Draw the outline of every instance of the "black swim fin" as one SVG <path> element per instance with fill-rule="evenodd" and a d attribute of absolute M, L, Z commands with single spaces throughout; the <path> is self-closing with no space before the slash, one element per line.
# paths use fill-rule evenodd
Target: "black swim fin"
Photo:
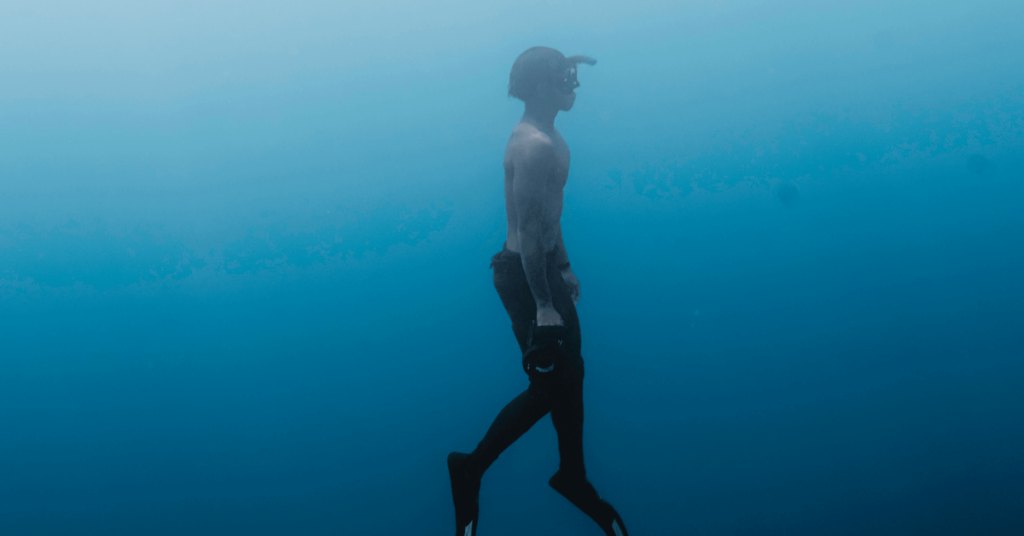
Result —
<path fill-rule="evenodd" d="M 549 485 L 597 523 L 607 536 L 628 536 L 628 533 L 620 516 L 610 504 L 600 498 L 594 487 L 583 477 L 565 477 L 559 470 L 549 481 Z"/>
<path fill-rule="evenodd" d="M 465 467 L 471 455 L 457 452 L 453 452 L 448 455 L 447 461 L 456 516 L 456 536 L 476 536 L 477 522 L 479 510 L 478 499 L 480 484 L 480 480 L 470 475 Z"/>

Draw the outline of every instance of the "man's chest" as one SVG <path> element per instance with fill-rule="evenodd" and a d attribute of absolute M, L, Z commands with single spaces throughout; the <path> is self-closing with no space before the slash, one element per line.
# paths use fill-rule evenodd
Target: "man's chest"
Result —
<path fill-rule="evenodd" d="M 567 179 L 571 157 L 568 146 L 560 136 L 556 139 L 553 139 L 553 145 L 556 151 L 557 157 L 555 169 L 555 177 L 553 177 L 558 187 L 563 187 Z"/>

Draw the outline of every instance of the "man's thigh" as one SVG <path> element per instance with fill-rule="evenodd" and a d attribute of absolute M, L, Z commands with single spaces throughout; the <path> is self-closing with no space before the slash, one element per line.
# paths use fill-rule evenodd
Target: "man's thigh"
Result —
<path fill-rule="evenodd" d="M 532 325 L 536 315 L 536 306 L 532 294 L 521 265 L 516 263 L 503 262 L 494 264 L 494 285 L 512 323 L 513 331 L 522 352 L 526 351 Z"/>

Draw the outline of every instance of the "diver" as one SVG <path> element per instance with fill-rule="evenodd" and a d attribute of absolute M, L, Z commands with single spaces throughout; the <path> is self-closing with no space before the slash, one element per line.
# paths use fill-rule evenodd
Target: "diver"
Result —
<path fill-rule="evenodd" d="M 570 150 L 552 122 L 559 111 L 569 111 L 574 105 L 578 63 L 595 64 L 595 60 L 585 56 L 566 56 L 548 47 L 532 47 L 521 54 L 512 65 L 508 94 L 525 102 L 525 113 L 514 127 L 504 155 L 504 181 L 507 234 L 503 250 L 491 258 L 494 286 L 512 322 L 512 329 L 522 352 L 522 364 L 530 386 L 502 409 L 472 454 L 452 452 L 447 459 L 456 517 L 456 536 L 475 536 L 477 529 L 479 489 L 482 475 L 500 454 L 549 412 L 557 434 L 560 463 L 558 471 L 549 479 L 549 485 L 594 520 L 608 536 L 629 536 L 621 518 L 587 480 L 583 458 L 583 367 L 580 326 L 575 307 L 580 297 L 580 285 L 570 266 L 562 237 L 560 220 L 570 160 Z"/>

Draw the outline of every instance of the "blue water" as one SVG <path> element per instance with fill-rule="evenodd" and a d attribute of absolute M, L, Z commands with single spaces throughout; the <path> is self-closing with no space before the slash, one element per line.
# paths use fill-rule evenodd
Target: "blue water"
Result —
<path fill-rule="evenodd" d="M 0 6 L 0 535 L 449 535 L 454 523 L 444 459 L 449 450 L 471 450 L 501 407 L 526 386 L 509 321 L 491 284 L 488 262 L 504 239 L 501 157 L 523 104 L 505 96 L 509 68 L 519 52 L 538 44 L 599 59 L 581 68 L 576 108 L 555 121 L 574 152 L 563 224 L 567 248 L 583 290 L 579 307 L 587 366 L 585 443 L 589 478 L 640 535 L 1024 535 L 1024 92 L 1024 4 L 1014 1 L 707 2 L 366 2 L 15 2 Z M 558 465 L 554 432 L 547 417 L 494 464 L 483 481 L 479 536 L 600 534 L 598 528 L 545 484 Z"/>

